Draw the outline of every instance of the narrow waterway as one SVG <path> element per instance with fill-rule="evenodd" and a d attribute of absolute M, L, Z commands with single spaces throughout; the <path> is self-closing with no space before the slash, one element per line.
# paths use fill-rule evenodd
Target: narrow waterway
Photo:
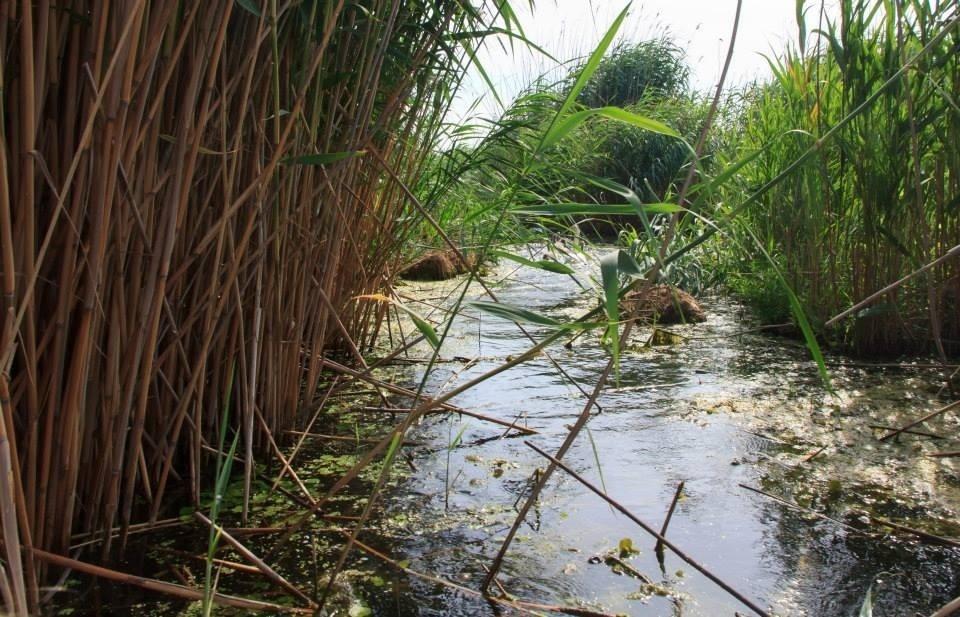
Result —
<path fill-rule="evenodd" d="M 883 525 L 891 523 L 959 540 L 960 476 L 955 458 L 928 455 L 957 449 L 958 415 L 949 413 L 895 439 L 881 442 L 882 426 L 900 426 L 953 400 L 942 388 L 948 373 L 919 364 L 913 367 L 868 366 L 840 356 L 829 357 L 832 392 L 826 389 L 806 349 L 795 341 L 758 334 L 748 313 L 732 299 L 706 298 L 706 323 L 669 327 L 671 345 L 646 346 L 651 330 L 640 328 L 623 354 L 619 374 L 604 390 L 587 428 L 563 460 L 655 529 L 660 527 L 679 482 L 686 483 L 667 534 L 675 544 L 753 602 L 783 617 L 857 617 L 869 592 L 876 617 L 927 616 L 960 593 L 960 551 Z M 385 491 L 338 577 L 323 614 L 349 617 L 513 614 L 463 589 L 476 591 L 526 495 L 533 475 L 546 461 L 524 444 L 524 439 L 555 453 L 586 403 L 584 395 L 543 356 L 484 382 L 453 400 L 465 409 L 529 426 L 539 432 L 525 439 L 478 418 L 431 414 L 412 429 Z M 511 546 L 498 579 L 503 591 L 523 600 L 625 615 L 707 617 L 753 613 L 668 550 L 661 567 L 650 536 L 573 479 L 557 471 Z M 318 518 L 289 538 L 273 532 L 304 518 L 303 491 L 323 496 L 401 416 L 383 410 L 367 384 L 358 387 L 328 403 L 295 462 L 302 487 L 288 478 L 270 490 L 278 469 L 261 466 L 244 543 L 297 587 L 319 598 L 372 489 L 380 468 L 372 464 L 323 508 Z M 439 362 L 426 378 L 425 393 L 445 392 L 497 366 L 531 346 L 515 324 L 467 308 L 454 319 Z M 489 276 L 501 301 L 563 320 L 577 317 L 597 305 L 588 275 L 597 265 L 580 263 L 578 280 L 525 267 L 498 266 Z M 201 587 L 209 530 L 193 520 L 187 507 L 174 527 L 136 538 L 121 569 Z M 200 607 L 124 586 L 72 576 L 60 594 L 56 615 L 195 615 Z M 592 391 L 609 358 L 595 331 L 548 352 L 584 390 Z M 258 575 L 227 565 L 216 577 L 219 592 L 293 605 L 297 600 Z M 424 313 L 450 304 L 462 280 L 400 287 L 408 305 Z M 430 348 L 413 348 L 408 359 L 377 371 L 378 378 L 416 388 L 423 377 Z M 226 488 L 221 521 L 227 527 L 241 527 L 243 483 L 239 477 Z M 217 556 L 233 562 L 245 560 L 222 543 Z M 410 399 L 384 394 L 394 408 L 410 407 Z M 550 331 L 528 325 L 534 339 Z M 217 614 L 247 614 L 219 608 Z"/>
<path fill-rule="evenodd" d="M 870 516 L 950 537 L 960 537 L 956 516 L 960 495 L 956 459 L 924 456 L 956 445 L 957 417 L 949 414 L 923 427 L 945 439 L 908 435 L 883 443 L 871 425 L 895 426 L 943 405 L 950 395 L 938 395 L 944 376 L 935 370 L 861 367 L 839 357 L 830 358 L 833 393 L 827 391 L 806 349 L 792 341 L 744 331 L 754 325 L 736 301 L 707 298 L 707 323 L 667 328 L 683 338 L 674 345 L 645 347 L 648 330 L 640 330 L 623 357 L 618 380 L 603 391 L 598 412 L 564 460 L 652 526 L 659 528 L 678 483 L 686 483 L 667 536 L 733 587 L 780 615 L 857 615 L 870 588 L 876 616 L 926 615 L 960 593 L 960 550 L 918 542 L 914 537 L 869 522 Z M 669 551 L 661 569 L 649 535 L 560 471 L 552 478 L 508 553 L 499 579 L 506 591 L 519 598 L 633 615 L 729 616 L 751 612 Z M 431 416 L 415 429 L 413 438 L 426 446 L 410 449 L 412 472 L 392 490 L 386 522 L 392 555 L 414 570 L 477 588 L 525 496 L 530 476 L 546 462 L 516 438 L 495 439 L 503 429 L 472 418 Z M 506 419 L 517 418 L 540 433 L 529 439 L 548 452 L 557 450 L 584 405 L 585 397 L 542 356 L 494 378 L 456 398 L 458 406 Z M 531 345 L 509 321 L 466 310 L 454 323 L 442 357 L 476 360 L 439 363 L 427 380 L 426 392 L 453 387 L 494 367 Z M 527 268 L 499 267 L 499 300 L 563 320 L 578 316 L 597 302 L 569 277 Z M 379 614 L 460 615 L 496 614 L 486 602 L 412 576 L 401 594 L 370 594 L 370 606 Z M 592 390 L 608 358 L 595 334 L 587 334 L 568 349 L 556 344 L 549 352 L 584 389 Z M 623 560 L 654 582 L 646 583 L 604 560 L 626 539 L 639 551 Z M 449 284 L 409 284 L 401 293 L 439 304 L 450 288 Z M 836 519 L 830 522 L 741 487 L 745 484 Z M 405 369 L 408 383 L 418 383 L 424 367 L 417 363 Z M 529 325 L 535 338 L 548 331 Z"/>

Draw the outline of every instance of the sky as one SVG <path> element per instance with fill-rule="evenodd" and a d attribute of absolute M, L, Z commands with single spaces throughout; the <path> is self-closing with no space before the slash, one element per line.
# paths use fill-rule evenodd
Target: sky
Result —
<path fill-rule="evenodd" d="M 640 40 L 655 37 L 666 30 L 685 52 L 691 68 L 691 85 L 699 90 L 712 89 L 720 76 L 736 13 L 737 0 L 636 0 L 620 31 L 621 39 Z M 561 61 L 590 53 L 626 4 L 626 0 L 537 0 L 532 15 L 526 0 L 512 0 L 511 4 L 516 11 L 528 38 Z M 742 16 L 727 85 L 747 82 L 767 74 L 767 64 L 762 55 L 781 51 L 787 43 L 797 40 L 796 0 L 743 0 Z M 536 76 L 553 68 L 556 64 L 541 54 L 524 49 L 518 44 L 512 52 L 496 42 L 489 42 L 478 56 L 503 101 L 507 103 Z M 473 69 L 451 113 L 457 119 L 465 119 L 474 99 L 484 97 L 476 111 L 484 115 L 498 115 L 498 107 L 482 77 Z M 815 15 L 806 17 L 811 24 L 815 22 Z"/>

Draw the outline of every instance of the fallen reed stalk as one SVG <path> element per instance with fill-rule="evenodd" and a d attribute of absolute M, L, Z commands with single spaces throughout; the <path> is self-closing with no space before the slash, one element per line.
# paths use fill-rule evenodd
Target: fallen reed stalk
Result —
<path fill-rule="evenodd" d="M 539 494 L 558 466 L 551 459 L 551 463 L 543 472 L 538 474 L 523 505 L 520 509 L 497 554 L 490 565 L 486 576 L 482 584 L 482 589 L 485 593 L 497 575 L 511 543 L 530 510 L 539 498 Z M 591 417 L 591 411 L 596 400 L 600 395 L 617 361 L 617 356 L 612 356 L 607 363 L 596 384 L 590 396 L 557 452 L 558 459 L 563 457 L 575 441 Z M 621 347 L 627 341 L 634 325 L 634 321 L 628 321 L 620 338 Z"/>
<path fill-rule="evenodd" d="M 204 600 L 204 591 L 159 580 L 135 576 L 37 549 L 33 549 L 38 559 L 61 568 L 68 568 L 84 574 L 142 588 L 151 591 L 191 601 Z M 216 593 L 211 595 L 214 603 L 226 606 L 254 611 L 263 611 L 290 614 L 312 614 L 313 610 L 285 606 L 222 594 Z"/>
<path fill-rule="evenodd" d="M 936 267 L 950 259 L 956 256 L 960 256 L 960 245 L 956 245 L 934 260 L 915 270 L 907 275 L 875 292 L 847 309 L 836 315 L 823 324 L 827 328 L 839 322 L 854 313 L 870 305 L 891 292 L 901 287 L 909 281 L 918 276 Z"/>
<path fill-rule="evenodd" d="M 823 520 L 828 521 L 846 529 L 854 533 L 863 534 L 868 533 L 841 521 L 811 509 L 789 501 L 771 494 L 760 489 L 741 483 L 740 487 L 770 499 L 780 504 Z"/>
<path fill-rule="evenodd" d="M 428 400 L 417 408 L 409 409 L 389 409 L 393 413 L 414 413 L 421 414 L 433 412 L 442 412 L 455 413 L 472 417 L 518 431 L 526 435 L 537 434 L 536 430 L 497 418 L 455 406 L 445 401 L 453 397 L 445 396 L 432 401 Z M 417 400 L 418 396 L 415 392 L 403 387 L 371 377 L 366 374 L 330 360 L 324 359 L 322 364 L 333 370 L 353 377 L 389 391 Z M 465 388 L 458 388 L 456 392 L 462 392 Z"/>
<path fill-rule="evenodd" d="M 556 458 L 538 448 L 529 442 L 525 442 L 526 445 L 545 458 L 557 467 L 578 481 L 584 486 L 599 496 L 616 509 L 649 533 L 683 560 L 739 601 L 762 617 L 770 617 L 769 613 L 754 603 L 690 557 L 670 541 L 634 515 L 623 506 L 611 498 L 603 491 L 578 474 Z"/>
<path fill-rule="evenodd" d="M 681 481 L 678 485 L 670 504 L 667 513 L 660 531 L 660 536 L 665 536 L 678 502 L 682 494 L 685 485 L 685 481 Z M 663 543 L 658 539 L 655 545 L 655 551 L 661 564 L 663 563 Z"/>
<path fill-rule="evenodd" d="M 571 615 L 577 617 L 614 617 L 609 614 L 591 610 L 559 605 L 551 605 L 529 602 L 506 597 L 497 597 L 474 590 L 433 575 L 422 573 L 405 566 L 381 552 L 355 539 L 354 544 L 364 552 L 382 561 L 393 568 L 412 576 L 450 588 L 466 595 L 483 598 L 488 601 L 501 606 L 536 615 L 536 611 L 544 611 Z"/>
<path fill-rule="evenodd" d="M 450 237 L 443 228 L 432 216 L 404 181 L 378 151 L 372 149 L 371 153 L 377 160 L 390 177 L 400 188 L 408 200 L 412 203 L 419 214 L 439 236 L 461 264 L 464 270 L 469 271 L 476 270 L 476 264 L 471 265 L 461 249 Z M 544 350 L 544 355 L 563 378 L 577 389 L 584 397 L 589 398 L 589 395 L 577 381 L 573 379 L 563 367 L 554 359 L 550 353 Z M 484 280 L 482 276 L 477 275 L 473 278 L 482 288 L 485 294 L 494 302 L 499 302 L 497 295 Z M 522 334 L 532 343 L 536 342 L 534 338 L 520 322 L 514 322 Z M 602 411 L 602 409 L 598 407 L 598 411 Z"/>
<path fill-rule="evenodd" d="M 948 617 L 957 614 L 960 610 L 960 596 L 945 605 L 933 613 L 930 617 Z"/>
<path fill-rule="evenodd" d="M 288 458 L 288 465 L 292 465 L 307 437 L 311 435 L 310 431 L 312 430 L 314 424 L 325 409 L 327 402 L 339 383 L 339 378 L 335 378 L 318 404 L 316 410 L 306 424 L 302 432 L 285 431 L 290 434 L 295 434 L 299 437 L 295 445 Z M 271 486 L 271 491 L 276 490 L 286 473 L 286 466 L 278 474 Z M 249 485 L 250 479 L 245 478 L 245 482 Z"/>
<path fill-rule="evenodd" d="M 871 516 L 870 521 L 875 524 L 893 529 L 914 536 L 927 543 L 955 548 L 960 548 L 960 540 L 940 536 L 916 529 Z"/>
<path fill-rule="evenodd" d="M 263 576 L 263 572 L 255 566 L 235 562 L 219 558 L 210 558 L 206 554 L 201 555 L 193 554 L 187 551 L 158 547 L 161 552 L 192 560 L 193 561 L 205 563 L 209 559 L 214 565 L 227 568 L 236 571 L 259 576 Z"/>
<path fill-rule="evenodd" d="M 879 438 L 880 441 L 886 441 L 931 419 L 953 409 L 960 407 L 960 399 L 947 405 L 941 407 L 927 414 L 920 418 L 886 434 Z"/>
<path fill-rule="evenodd" d="M 272 568 L 224 529 L 199 512 L 194 512 L 194 518 L 209 528 L 214 529 L 220 538 L 226 541 L 231 547 L 269 580 L 287 591 L 295 597 L 303 601 L 311 608 L 315 608 L 316 604 L 313 600 L 298 588 L 285 579 Z"/>
<path fill-rule="evenodd" d="M 317 433 L 310 433 L 298 431 L 286 431 L 287 433 L 300 437 L 343 442 L 354 444 L 377 444 L 381 439 L 371 438 L 358 438 L 354 436 L 321 434 Z M 400 445 L 410 447 L 424 445 L 420 442 L 410 441 L 405 441 Z"/>
<path fill-rule="evenodd" d="M 811 461 L 822 453 L 827 450 L 828 446 L 822 446 L 817 449 L 803 457 L 798 465 L 807 463 Z"/>
<path fill-rule="evenodd" d="M 945 439 L 945 436 L 926 431 L 924 431 L 913 429 L 903 429 L 901 433 L 927 437 L 934 439 Z M 895 427 L 884 425 L 878 425 L 872 424 L 868 427 L 875 430 L 892 431 L 896 431 L 899 430 Z"/>

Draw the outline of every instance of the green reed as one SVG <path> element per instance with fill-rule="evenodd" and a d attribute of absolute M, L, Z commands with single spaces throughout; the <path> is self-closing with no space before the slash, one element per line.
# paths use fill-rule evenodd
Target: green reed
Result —
<path fill-rule="evenodd" d="M 834 18 L 822 3 L 806 3 L 800 13 L 800 33 L 813 33 L 770 63 L 774 79 L 747 92 L 739 138 L 744 151 L 759 151 L 727 196 L 768 183 L 792 162 L 804 158 L 794 170 L 745 209 L 740 222 L 754 232 L 780 266 L 814 322 L 821 323 L 856 302 L 946 253 L 960 239 L 960 149 L 960 113 L 955 94 L 960 86 L 960 37 L 953 3 L 906 0 L 889 1 L 845 0 Z M 960 318 L 956 308 L 960 290 L 960 264 L 947 262 L 900 288 L 830 333 L 842 346 L 861 353 L 956 352 L 960 347 Z M 747 272 L 735 284 L 759 297 L 777 293 L 776 286 L 765 283 L 766 260 L 740 263 Z M 932 47 L 919 54 L 946 28 L 951 29 Z M 777 303 L 757 297 L 772 307 Z"/>

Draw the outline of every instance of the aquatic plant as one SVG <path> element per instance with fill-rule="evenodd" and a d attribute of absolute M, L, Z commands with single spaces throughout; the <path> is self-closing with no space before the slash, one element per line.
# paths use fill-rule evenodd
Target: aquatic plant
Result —
<path fill-rule="evenodd" d="M 960 112 L 953 95 L 960 83 L 959 40 L 954 2 L 875 2 L 844 0 L 833 20 L 820 3 L 797 3 L 801 37 L 796 46 L 769 61 L 774 80 L 750 89 L 740 130 L 743 150 L 758 154 L 742 171 L 742 187 L 757 187 L 772 181 L 794 160 L 804 160 L 742 212 L 742 222 L 781 257 L 784 273 L 816 323 L 822 323 L 848 306 L 949 252 L 960 237 L 960 223 L 955 206 L 960 189 L 960 155 L 956 149 Z M 960 267 L 955 260 L 940 264 L 828 332 L 842 346 L 862 353 L 955 352 L 960 335 L 956 304 Z M 762 260 L 743 263 L 747 270 L 764 267 Z"/>
<path fill-rule="evenodd" d="M 690 134 L 670 127 L 671 107 L 647 114 L 648 94 L 605 59 L 627 10 L 567 82 L 524 93 L 499 120 L 451 129 L 442 120 L 478 43 L 492 34 L 526 42 L 509 2 L 253 2 L 245 0 L 200 3 L 90 0 L 65 8 L 46 1 L 0 4 L 0 282 L 0 523 L 5 544 L 0 590 L 10 614 L 36 613 L 47 564 L 128 582 L 204 603 L 274 609 L 263 602 L 226 597 L 216 591 L 214 551 L 225 534 L 218 522 L 234 459 L 243 461 L 239 519 L 248 522 L 257 457 L 266 450 L 283 464 L 272 488 L 289 475 L 290 498 L 303 507 L 277 544 L 297 533 L 345 486 L 366 472 L 371 491 L 315 599 L 293 593 L 314 611 L 321 607 L 374 510 L 410 427 L 436 410 L 470 414 L 450 403 L 456 395 L 541 354 L 586 397 L 585 406 L 556 457 L 560 459 L 586 424 L 606 381 L 615 375 L 633 323 L 620 315 L 620 300 L 635 281 L 686 276 L 702 278 L 700 246 L 720 232 L 764 257 L 764 291 L 779 283 L 824 375 L 824 362 L 801 305 L 828 292 L 805 282 L 803 266 L 824 261 L 812 250 L 826 237 L 852 263 L 924 264 L 955 236 L 955 147 L 937 134 L 955 135 L 956 65 L 948 11 L 914 2 L 887 15 L 885 34 L 870 38 L 878 7 L 822 35 L 831 45 L 812 60 L 801 50 L 738 127 L 752 148 L 721 166 L 704 165 L 720 96 L 687 107 Z M 521 256 L 502 245 L 573 228 L 579 219 L 625 215 L 641 221 L 632 251 L 610 250 L 599 262 L 598 307 L 574 320 L 561 320 L 502 303 L 479 274 L 483 259 L 496 256 L 567 277 L 563 264 Z M 369 384 L 413 399 L 403 415 L 319 497 L 294 472 L 277 440 L 314 403 L 326 369 Z M 83 536 L 105 562 L 120 553 L 136 520 L 153 526 L 163 513 L 185 501 L 200 509 L 212 484 L 210 518 L 193 512 L 209 529 L 203 589 L 132 577 L 62 556 Z M 425 384 L 474 281 L 491 297 L 472 306 L 513 322 L 532 344 L 526 351 L 442 394 L 428 396 Z M 449 249 L 468 275 L 437 325 L 387 293 L 400 266 L 417 243 Z M 391 358 L 423 339 L 431 346 L 423 379 L 415 391 L 377 379 L 367 356 L 391 313 L 411 319 L 420 337 L 402 341 Z M 591 393 L 572 380 L 547 352 L 566 332 L 601 329 L 611 358 Z M 602 135 L 604 128 L 645 141 L 622 145 L 637 157 L 625 182 L 603 178 L 584 135 Z M 903 170 L 912 183 L 894 184 L 854 159 L 877 131 L 891 128 L 911 149 L 903 168 L 886 142 L 883 172 Z M 789 197 L 809 206 L 824 188 L 832 205 L 853 195 L 851 208 L 790 220 L 774 205 Z M 879 278 L 865 269 L 850 278 L 828 263 L 853 300 Z M 776 107 L 792 86 L 817 106 Z M 534 480 L 518 526 L 556 466 Z M 936 282 L 954 272 L 945 264 L 925 281 L 928 299 L 939 293 Z M 794 114 L 812 117 L 799 148 Z M 528 435 L 531 429 L 502 419 L 482 418 Z M 898 210 L 883 200 L 891 192 L 914 209 Z M 338 385 L 332 384 L 307 425 L 308 430 Z M 637 59 L 624 50 L 614 60 L 630 68 Z M 358 369 L 335 362 L 332 352 L 346 354 Z M 543 326 L 549 333 L 537 338 L 523 324 Z M 277 582 L 268 566 L 251 559 L 260 573 Z M 508 538 L 483 588 L 495 578 Z M 461 249 L 468 246 L 479 256 L 471 265 Z M 847 2 L 845 16 L 867 10 Z M 463 433 L 448 441 L 448 457 Z M 650 151 L 663 153 L 661 170 Z"/>

